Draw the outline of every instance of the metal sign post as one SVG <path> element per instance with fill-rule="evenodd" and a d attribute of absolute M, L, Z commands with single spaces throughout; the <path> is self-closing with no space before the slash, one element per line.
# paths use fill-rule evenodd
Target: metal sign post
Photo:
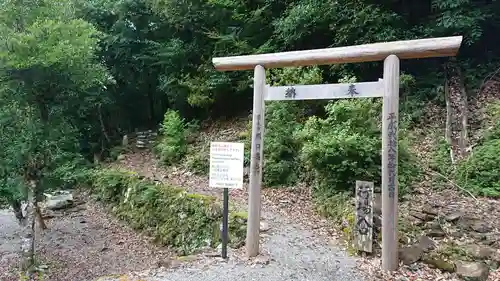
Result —
<path fill-rule="evenodd" d="M 222 241 L 222 250 L 221 255 L 225 260 L 227 257 L 227 247 L 229 240 L 228 222 L 229 212 L 229 188 L 242 188 L 243 184 L 244 143 L 220 142 L 211 142 L 210 149 L 210 161 L 209 184 L 210 187 L 219 188 L 224 188 L 223 205 Z"/>

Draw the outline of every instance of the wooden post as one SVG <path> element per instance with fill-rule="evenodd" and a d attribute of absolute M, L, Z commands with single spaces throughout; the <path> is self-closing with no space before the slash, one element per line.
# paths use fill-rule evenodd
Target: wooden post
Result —
<path fill-rule="evenodd" d="M 253 105 L 251 158 L 250 165 L 248 211 L 248 219 L 246 245 L 247 257 L 253 257 L 259 255 L 259 240 L 260 222 L 261 200 L 262 167 L 263 153 L 264 119 L 265 112 L 264 109 L 264 97 L 266 88 L 265 81 L 265 68 L 257 64 L 254 71 L 254 89 Z"/>
<path fill-rule="evenodd" d="M 382 125 L 382 269 L 386 271 L 393 271 L 397 269 L 399 264 L 398 253 L 398 237 L 397 232 L 398 210 L 398 125 L 400 65 L 399 58 L 395 55 L 389 55 L 384 61 L 384 71 L 383 75 L 384 87 Z"/>

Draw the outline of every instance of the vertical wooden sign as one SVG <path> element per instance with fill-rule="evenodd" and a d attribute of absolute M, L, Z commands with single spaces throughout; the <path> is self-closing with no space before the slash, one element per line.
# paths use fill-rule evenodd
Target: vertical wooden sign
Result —
<path fill-rule="evenodd" d="M 382 269 L 385 271 L 393 271 L 397 269 L 399 264 L 398 251 L 398 232 L 397 234 L 398 211 L 398 123 L 400 75 L 400 62 L 398 57 L 394 55 L 389 55 L 384 62 L 384 72 L 383 76 L 384 86 L 382 123 Z"/>
<path fill-rule="evenodd" d="M 356 209 L 354 241 L 355 247 L 357 249 L 364 252 L 372 252 L 373 228 L 373 204 L 374 182 L 356 181 Z"/>

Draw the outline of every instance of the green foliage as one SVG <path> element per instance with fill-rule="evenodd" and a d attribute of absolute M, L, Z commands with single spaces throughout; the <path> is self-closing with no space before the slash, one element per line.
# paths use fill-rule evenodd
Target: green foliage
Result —
<path fill-rule="evenodd" d="M 266 104 L 266 117 L 264 140 L 264 156 L 263 179 L 265 186 L 289 185 L 293 184 L 299 179 L 301 166 L 298 156 L 302 143 L 296 138 L 296 134 L 302 127 L 301 121 L 303 120 L 306 112 L 313 110 L 318 104 L 318 102 L 305 102 L 299 103 L 294 101 L 292 102 L 270 102 Z M 322 82 L 322 73 L 318 67 L 301 67 L 297 68 L 271 69 L 268 79 L 268 84 L 277 85 L 313 84 Z"/>
<path fill-rule="evenodd" d="M 270 186 L 291 184 L 295 183 L 298 178 L 300 165 L 296 156 L 302 144 L 294 137 L 296 131 L 300 129 L 302 125 L 298 121 L 302 114 L 301 108 L 295 103 L 273 102 L 266 107 L 266 123 L 264 145 L 264 156 L 263 179 L 265 186 Z"/>
<path fill-rule="evenodd" d="M 196 174 L 201 175 L 207 175 L 209 172 L 209 152 L 210 148 L 208 142 L 203 145 L 199 146 L 193 146 L 189 147 L 187 154 L 184 160 L 185 165 L 188 169 Z"/>
<path fill-rule="evenodd" d="M 357 250 L 353 247 L 355 224 L 355 215 L 352 196 L 348 193 L 341 193 L 343 192 L 330 196 L 317 196 L 314 200 L 315 202 L 316 210 L 322 215 L 333 221 L 339 228 L 342 234 L 342 237 L 347 244 L 349 253 L 353 253 Z"/>
<path fill-rule="evenodd" d="M 355 180 L 360 179 L 372 181 L 379 186 L 381 177 L 381 157 L 380 153 L 381 139 L 379 124 L 381 108 L 381 103 L 366 99 L 360 100 L 332 102 L 326 106 L 327 117 L 323 119 L 313 116 L 306 123 L 303 130 L 297 135 L 305 142 L 301 152 L 301 156 L 307 169 L 315 172 L 316 190 L 321 196 L 330 196 L 342 191 L 353 191 Z M 405 141 L 399 141 L 399 174 L 400 194 L 404 194 L 418 174 L 418 170 L 407 151 L 407 147 Z"/>
<path fill-rule="evenodd" d="M 500 139 L 495 139 L 488 141 L 475 149 L 468 159 L 459 164 L 457 171 L 457 177 L 460 184 L 472 192 L 483 196 L 500 197 L 500 175 L 498 171 L 500 168 L 500 156 L 498 152 L 500 151 Z"/>
<path fill-rule="evenodd" d="M 113 160 L 117 160 L 118 157 L 123 154 L 127 152 L 128 152 L 129 149 L 127 147 L 119 146 L 114 146 L 116 147 L 112 147 L 109 151 L 109 157 Z"/>
<path fill-rule="evenodd" d="M 88 127 L 95 119 L 97 106 L 103 104 L 105 99 L 100 95 L 108 79 L 106 70 L 100 63 L 96 62 L 95 51 L 98 45 L 100 33 L 90 24 L 80 19 L 75 19 L 73 1 L 27 1 L 26 2 L 10 1 L 3 2 L 0 14 L 0 60 L 3 64 L 0 68 L 0 126 L 4 128 L 0 134 L 2 161 L 0 165 L 2 176 L 11 186 L 9 201 L 18 196 L 26 199 L 26 181 L 36 182 L 36 188 L 32 191 L 38 196 L 45 190 L 72 185 L 85 178 L 86 161 L 81 154 L 80 140 L 82 131 L 88 134 L 93 130 Z M 87 119 L 85 124 L 81 119 Z M 20 183 L 15 185 L 11 182 Z"/>
<path fill-rule="evenodd" d="M 219 228 L 222 217 L 222 209 L 214 197 L 188 193 L 182 189 L 155 183 L 145 179 L 141 179 L 134 173 L 118 170 L 106 169 L 95 172 L 93 179 L 93 190 L 96 197 L 100 200 L 115 205 L 114 209 L 118 217 L 128 222 L 133 228 L 150 233 L 158 243 L 172 247 L 180 254 L 184 255 L 193 253 L 197 249 L 208 246 L 215 247 L 220 243 L 220 232 Z M 230 218 L 230 243 L 236 246 L 241 245 L 246 233 L 246 214 L 232 212 Z"/>
<path fill-rule="evenodd" d="M 185 121 L 177 111 L 170 110 L 165 113 L 163 121 L 161 125 L 160 131 L 162 135 L 160 142 L 156 147 L 156 150 L 162 162 L 169 164 L 177 163 L 179 161 L 183 158 L 187 151 L 187 143 L 186 139 L 188 131 L 188 127 Z"/>
<path fill-rule="evenodd" d="M 148 0 L 127 1 L 96 0 L 92 1 L 77 1 L 78 5 L 69 5 L 65 0 L 61 6 L 77 7 L 52 13 L 63 18 L 73 18 L 72 11 L 95 26 L 101 34 L 98 52 L 101 60 L 105 62 L 117 84 L 106 89 L 113 101 L 113 113 L 118 117 L 110 123 L 122 130 L 160 123 L 164 112 L 169 108 L 178 110 L 183 117 L 205 118 L 209 115 L 216 116 L 237 114 L 249 107 L 251 72 L 219 72 L 214 70 L 211 61 L 212 57 L 290 50 L 299 50 L 370 43 L 374 42 L 456 35 L 463 35 L 466 43 L 461 47 L 459 60 L 462 65 L 468 64 L 467 79 L 479 73 L 479 80 L 496 68 L 492 59 L 500 54 L 497 40 L 492 40 L 500 29 L 500 5 L 499 1 L 439 0 L 422 2 L 417 0 L 399 1 L 344 0 L 336 1 L 290 0 L 286 1 L 266 0 L 257 4 L 252 2 L 220 0 L 200 1 Z M 443 76 L 437 75 L 446 61 L 427 58 L 424 62 L 410 60 L 402 66 L 405 74 L 415 78 L 419 86 L 407 97 L 412 101 L 406 110 L 413 113 L 408 118 L 415 122 L 419 118 L 421 105 L 417 102 L 435 98 L 437 89 L 443 84 Z M 361 81 L 374 80 L 380 77 L 380 64 L 376 63 L 332 65 L 319 81 L 335 81 L 344 76 L 356 76 Z M 50 9 L 34 10 L 22 9 L 27 14 L 51 13 Z M 9 16 L 9 21 L 15 21 L 15 17 Z M 300 81 L 287 79 L 295 84 Z M 287 76 L 286 69 L 281 75 Z M 406 81 L 403 74 L 402 83 Z"/>
<path fill-rule="evenodd" d="M 26 176 L 36 177 L 47 189 L 83 181 L 88 173 L 85 157 L 114 147 L 123 134 L 160 123 L 163 138 L 156 148 L 164 163 L 176 163 L 188 153 L 186 138 L 190 130 L 184 119 L 229 116 L 248 110 L 251 105 L 251 72 L 221 72 L 214 70 L 211 59 L 218 56 L 311 49 L 407 39 L 455 35 L 463 35 L 465 40 L 456 63 L 464 68 L 466 86 L 469 91 L 497 67 L 500 47 L 496 34 L 500 31 L 500 1 L 442 0 L 425 1 L 309 0 L 265 0 L 256 4 L 252 1 L 98 0 L 49 0 L 23 1 L 5 0 L 0 11 L 0 144 L 0 193 L 9 198 L 22 197 Z M 377 181 L 380 177 L 380 157 L 379 104 L 369 101 L 332 103 L 325 108 L 323 101 L 289 103 L 268 103 L 266 114 L 264 182 L 268 185 L 291 184 L 300 178 L 308 178 L 307 173 L 315 175 L 320 190 L 327 195 L 350 189 L 354 178 L 360 177 Z M 423 102 L 441 96 L 444 75 L 439 75 L 447 59 L 408 60 L 403 66 L 401 128 L 417 123 L 423 115 Z M 380 62 L 323 67 L 268 69 L 268 83 L 272 85 L 315 84 L 330 81 L 349 82 L 375 80 L 380 77 Z M 402 189 L 407 188 L 418 172 L 406 151 L 405 131 L 401 129 L 399 174 Z M 479 165 L 483 160 L 474 157 L 490 157 L 500 126 L 495 120 L 485 136 L 479 155 L 474 155 L 469 164 Z M 189 153 L 185 165 L 203 173 L 208 165 L 204 148 L 200 153 Z M 247 133 L 245 160 L 249 165 L 249 138 Z M 442 154 L 435 165 L 446 166 L 445 158 Z M 476 177 L 461 169 L 468 179 Z"/>
<path fill-rule="evenodd" d="M 482 126 L 487 126 L 486 131 L 483 137 L 485 141 L 497 139 L 500 139 L 500 102 L 497 101 L 488 105 L 486 109 L 486 114 L 487 116 L 485 124 Z"/>
<path fill-rule="evenodd" d="M 334 195 L 326 197 L 318 196 L 315 200 L 315 204 L 318 212 L 323 215 L 333 220 L 335 223 L 340 224 L 344 227 L 348 227 L 347 221 L 349 217 L 354 215 L 353 212 L 354 208 L 352 208 L 353 203 L 353 199 L 350 193 L 338 193 Z"/>
<path fill-rule="evenodd" d="M 500 125 L 498 117 L 500 116 L 499 103 L 490 103 L 486 109 L 486 117 L 483 123 L 483 137 L 474 147 L 470 154 L 466 159 L 462 160 L 456 165 L 452 165 L 450 154 L 450 146 L 443 138 L 438 144 L 431 160 L 431 164 L 430 168 L 437 171 L 455 181 L 461 186 L 473 193 L 481 196 L 500 197 L 500 177 L 496 171 L 500 168 L 498 152 L 500 151 Z"/>
<path fill-rule="evenodd" d="M 110 169 L 98 171 L 94 173 L 94 174 L 91 182 L 94 194 L 97 199 L 104 202 L 118 204 L 122 198 L 129 187 L 139 182 L 137 174 L 132 172 Z"/>
<path fill-rule="evenodd" d="M 450 152 L 450 146 L 446 140 L 442 139 L 436 144 L 434 152 L 430 162 L 430 168 L 439 172 L 445 175 L 449 175 L 453 173 L 453 166 L 451 161 Z"/>
<path fill-rule="evenodd" d="M 486 117 L 482 125 L 483 136 L 473 149 L 467 158 L 459 162 L 454 170 L 449 153 L 450 148 L 446 141 L 442 139 L 433 159 L 432 168 L 454 179 L 457 183 L 473 193 L 481 196 L 500 197 L 500 175 L 496 172 L 500 167 L 500 157 L 498 153 L 500 150 L 500 122 L 498 118 L 500 115 L 500 107 L 498 102 L 487 105 L 486 111 Z"/>

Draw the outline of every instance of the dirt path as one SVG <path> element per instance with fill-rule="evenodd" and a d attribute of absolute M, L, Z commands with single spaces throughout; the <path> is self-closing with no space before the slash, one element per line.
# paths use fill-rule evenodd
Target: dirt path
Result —
<path fill-rule="evenodd" d="M 270 230 L 262 234 L 261 239 L 262 246 L 261 255 L 255 259 L 249 260 L 244 258 L 244 249 L 232 250 L 230 254 L 230 258 L 228 262 L 215 258 L 200 258 L 186 268 L 133 274 L 146 280 L 174 280 L 178 281 L 189 280 L 268 280 L 272 281 L 297 280 L 340 280 L 353 281 L 364 280 L 356 266 L 357 259 L 353 257 L 348 257 L 337 242 L 333 228 L 328 222 L 312 212 L 312 207 L 307 193 L 300 189 L 294 190 L 264 189 L 263 194 L 263 201 L 262 213 L 264 223 L 268 225 Z M 140 152 L 127 155 L 122 161 L 111 166 L 134 171 L 144 176 L 187 189 L 192 192 L 214 195 L 220 199 L 222 195 L 222 189 L 209 189 L 207 176 L 197 176 L 185 171 L 175 168 L 163 169 L 148 152 Z M 246 187 L 240 190 L 231 190 L 230 201 L 242 209 L 246 209 L 247 199 Z"/>
<path fill-rule="evenodd" d="M 156 268 L 170 261 L 170 252 L 166 249 L 161 248 L 150 243 L 150 239 L 135 232 L 112 217 L 99 205 L 92 202 L 85 196 L 80 196 L 79 200 L 83 200 L 88 203 L 66 210 L 52 213 L 53 218 L 46 220 L 48 228 L 37 237 L 36 248 L 37 255 L 40 259 L 38 263 L 47 270 L 44 275 L 44 281 L 94 280 L 99 276 L 118 274 L 124 272 Z M 0 280 L 5 281 L 18 280 L 15 267 L 19 259 L 20 240 L 19 236 L 20 228 L 11 212 L 3 209 L 0 213 Z"/>
<path fill-rule="evenodd" d="M 229 254 L 230 258 L 227 262 L 217 258 L 202 258 L 186 267 L 137 273 L 130 276 L 130 280 L 167 281 L 231 281 L 236 280 L 247 281 L 254 280 L 283 281 L 300 280 L 329 281 L 333 280 L 356 281 L 371 280 L 362 277 L 360 273 L 356 268 L 356 259 L 346 256 L 344 252 L 334 245 L 327 243 L 323 238 L 288 221 L 281 215 L 271 217 L 267 214 L 266 219 L 272 229 L 262 237 L 262 254 L 254 260 L 243 260 L 241 250 L 231 250 Z M 108 278 L 102 280 L 113 281 L 119 281 L 119 278 Z"/>

